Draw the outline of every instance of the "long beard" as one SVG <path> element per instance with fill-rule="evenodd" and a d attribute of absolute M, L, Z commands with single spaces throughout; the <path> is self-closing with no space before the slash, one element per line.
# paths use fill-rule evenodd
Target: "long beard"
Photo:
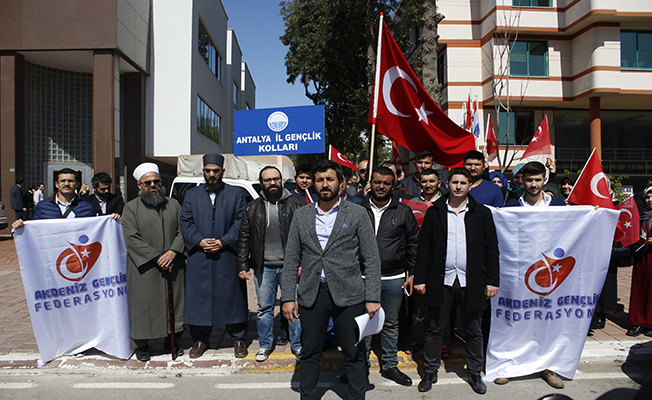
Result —
<path fill-rule="evenodd" d="M 166 192 L 165 187 L 161 186 L 155 191 L 151 192 L 144 188 L 140 189 L 139 195 L 142 201 L 146 204 L 154 207 L 164 203 L 166 200 L 165 196 Z"/>
<path fill-rule="evenodd" d="M 222 180 L 221 176 L 215 183 L 209 183 L 209 180 L 208 180 L 205 175 L 205 186 L 208 191 L 212 193 L 214 193 L 218 191 L 222 184 Z"/>

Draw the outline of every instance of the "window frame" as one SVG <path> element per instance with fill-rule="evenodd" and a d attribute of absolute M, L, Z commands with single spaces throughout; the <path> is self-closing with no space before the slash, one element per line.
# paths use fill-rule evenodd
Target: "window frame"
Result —
<path fill-rule="evenodd" d="M 210 70 L 220 83 L 222 82 L 222 57 L 219 51 L 204 24 L 200 18 L 198 25 L 197 50 L 202 58 L 206 63 Z M 208 49 L 206 56 L 201 50 L 202 46 L 204 46 Z M 202 45 L 202 32 L 205 36 L 206 43 Z M 210 51 L 213 50 L 214 54 Z"/>
<path fill-rule="evenodd" d="M 197 98 L 197 122 L 196 131 L 206 137 L 218 144 L 221 144 L 222 122 L 222 117 L 198 95 Z M 215 127 L 214 121 L 216 121 L 217 134 L 215 134 L 205 130 L 202 118 L 206 118 L 205 121 L 210 124 L 207 129 L 211 129 Z"/>
<path fill-rule="evenodd" d="M 652 62 L 650 66 L 639 66 L 639 52 L 640 54 L 639 45 L 639 35 L 642 34 L 652 35 L 652 31 L 640 30 L 620 30 L 620 41 L 621 61 L 620 65 L 621 69 L 626 70 L 652 70 Z M 635 34 L 635 38 L 634 42 L 635 48 L 635 66 L 623 66 L 623 43 L 622 41 L 623 33 L 630 33 Z M 652 44 L 648 50 L 652 54 Z"/>
<path fill-rule="evenodd" d="M 512 40 L 508 43 L 511 49 L 509 53 L 509 76 L 512 77 L 545 78 L 549 78 L 549 46 L 547 40 Z M 530 64 L 531 44 L 539 44 L 544 42 L 545 46 L 544 67 L 544 75 L 532 75 L 530 72 Z M 514 74 L 512 71 L 512 59 L 513 51 L 516 43 L 527 43 L 527 50 L 525 54 L 526 66 L 526 74 Z"/>
<path fill-rule="evenodd" d="M 548 5 L 545 6 L 541 5 L 532 5 L 532 1 L 539 1 L 541 0 L 512 0 L 512 7 L 517 8 L 552 8 L 552 2 L 551 0 L 547 0 L 548 4 Z M 530 3 L 526 5 L 520 3 L 524 3 L 525 2 Z M 515 3 L 519 3 L 520 4 L 515 4 Z"/>

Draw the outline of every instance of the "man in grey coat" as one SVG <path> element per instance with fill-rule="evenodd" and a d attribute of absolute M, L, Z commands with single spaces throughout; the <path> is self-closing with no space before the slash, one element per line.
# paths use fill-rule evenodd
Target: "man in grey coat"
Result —
<path fill-rule="evenodd" d="M 184 245 L 179 224 L 180 206 L 176 200 L 164 196 L 166 190 L 162 187 L 157 165 L 152 163 L 144 163 L 134 170 L 133 176 L 138 182 L 141 195 L 127 203 L 123 211 L 122 226 L 124 239 L 127 250 L 127 289 L 131 340 L 138 360 L 144 362 L 149 360 L 149 339 L 167 337 L 163 347 L 170 348 L 170 327 L 168 309 L 168 298 L 167 275 L 169 271 L 172 284 L 174 304 L 175 327 L 174 348 L 177 356 L 184 355 L 178 344 L 183 332 L 183 322 L 185 275 Z"/>
<path fill-rule="evenodd" d="M 302 207 L 296 211 L 291 225 L 286 249 L 282 289 L 283 315 L 292 322 L 300 315 L 302 323 L 301 341 L 302 345 L 300 377 L 300 391 L 302 399 L 318 399 L 318 381 L 321 357 L 329 316 L 333 318 L 336 333 L 346 361 L 346 372 L 348 383 L 348 399 L 364 399 L 366 384 L 366 350 L 363 340 L 357 345 L 358 340 L 354 318 L 367 312 L 371 318 L 380 307 L 380 259 L 373 228 L 365 209 L 350 202 L 342 201 L 338 195 L 343 176 L 341 167 L 332 161 L 320 161 L 314 165 L 312 173 L 319 202 Z M 299 275 L 298 288 L 295 279 Z"/>

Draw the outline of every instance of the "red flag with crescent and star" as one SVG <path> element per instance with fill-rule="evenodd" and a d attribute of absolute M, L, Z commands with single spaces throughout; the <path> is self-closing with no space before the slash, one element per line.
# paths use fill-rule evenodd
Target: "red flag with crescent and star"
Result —
<path fill-rule="evenodd" d="M 568 201 L 580 205 L 588 205 L 597 206 L 610 209 L 614 209 L 610 191 L 610 184 L 608 176 L 603 171 L 599 159 L 594 149 L 581 172 L 568 198 Z"/>
<path fill-rule="evenodd" d="M 357 171 L 358 169 L 354 164 L 350 162 L 346 156 L 345 156 L 331 145 L 329 145 L 329 159 L 341 165 L 346 167 L 351 168 Z"/>
<path fill-rule="evenodd" d="M 552 154 L 549 131 L 548 125 L 547 116 L 545 116 L 541 123 L 534 135 L 525 151 L 521 157 L 521 159 L 531 156 L 538 155 L 547 155 Z"/>
<path fill-rule="evenodd" d="M 640 236 L 640 218 L 638 208 L 633 197 L 630 197 L 616 206 L 616 209 L 621 210 L 621 213 L 619 219 L 619 226 L 621 227 L 623 236 L 620 238 L 620 242 L 625 246 L 631 245 L 637 242 Z"/>
<path fill-rule="evenodd" d="M 380 61 L 377 67 L 374 91 L 370 107 L 369 124 L 375 124 L 379 132 L 406 148 L 414 152 L 426 149 L 433 153 L 435 162 L 450 167 L 461 163 L 466 152 L 476 149 L 474 136 L 449 118 L 432 99 L 414 73 L 386 25 L 382 20 L 379 57 Z"/>
<path fill-rule="evenodd" d="M 395 141 L 392 141 L 392 157 L 393 161 L 398 162 L 405 170 L 405 166 L 402 161 L 400 155 L 399 150 Z"/>
<path fill-rule="evenodd" d="M 428 208 L 432 206 L 432 202 L 426 202 L 415 200 L 410 200 L 402 198 L 398 200 L 407 205 L 411 208 L 420 229 L 421 229 L 424 218 Z"/>

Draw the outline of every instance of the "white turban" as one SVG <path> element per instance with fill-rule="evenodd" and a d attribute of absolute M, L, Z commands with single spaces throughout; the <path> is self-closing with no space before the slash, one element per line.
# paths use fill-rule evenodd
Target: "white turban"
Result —
<path fill-rule="evenodd" d="M 141 177 L 146 174 L 151 172 L 155 172 L 159 175 L 159 167 L 155 164 L 150 162 L 146 162 L 141 164 L 135 169 L 133 173 L 133 177 L 138 181 L 140 181 Z"/>

